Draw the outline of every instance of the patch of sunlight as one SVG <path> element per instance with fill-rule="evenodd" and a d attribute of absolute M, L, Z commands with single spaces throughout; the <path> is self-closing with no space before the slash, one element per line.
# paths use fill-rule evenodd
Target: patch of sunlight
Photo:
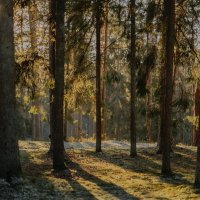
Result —
<path fill-rule="evenodd" d="M 198 191 L 194 190 L 192 184 L 194 180 L 195 161 L 196 157 L 195 148 L 186 147 L 183 145 L 178 145 L 175 149 L 175 153 L 172 154 L 172 169 L 175 174 L 175 176 L 171 178 L 165 178 L 160 175 L 161 165 L 161 155 L 157 155 L 155 148 L 146 149 L 146 148 L 138 150 L 138 157 L 133 159 L 129 157 L 129 151 L 122 149 L 108 149 L 99 154 L 94 153 L 94 150 L 90 149 L 68 149 L 67 152 L 71 161 L 69 163 L 69 169 L 72 177 L 59 178 L 52 173 L 52 160 L 46 156 L 49 146 L 49 142 L 20 141 L 20 153 L 23 165 L 23 169 L 34 190 L 43 194 L 49 194 L 62 199 L 132 199 L 136 198 L 143 199 L 196 199 L 200 199 L 200 195 Z"/>

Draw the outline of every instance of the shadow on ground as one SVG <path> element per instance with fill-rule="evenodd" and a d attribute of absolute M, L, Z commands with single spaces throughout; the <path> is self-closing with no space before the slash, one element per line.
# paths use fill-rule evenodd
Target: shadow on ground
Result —
<path fill-rule="evenodd" d="M 67 162 L 67 167 L 68 165 L 69 169 L 74 170 L 76 171 L 76 175 L 81 177 L 86 180 L 94 183 L 101 188 L 101 189 L 110 194 L 118 199 L 138 199 L 137 197 L 133 196 L 125 191 L 123 188 L 117 185 L 110 182 L 107 182 L 101 179 L 96 176 L 95 176 L 90 173 L 89 173 L 81 167 L 78 163 L 74 162 L 69 158 Z"/>
<path fill-rule="evenodd" d="M 92 200 L 101 199 L 147 199 L 145 198 L 159 199 L 183 199 L 191 197 L 200 198 L 198 192 L 198 191 L 193 190 L 193 178 L 195 166 L 195 151 L 182 147 L 177 147 L 171 156 L 172 162 L 172 168 L 175 173 L 172 177 L 164 177 L 160 175 L 161 163 L 161 155 L 157 155 L 155 148 L 142 149 L 138 150 L 138 156 L 135 158 L 129 158 L 129 151 L 124 149 L 111 149 L 97 154 L 88 149 L 87 150 L 79 149 L 68 150 L 67 152 L 66 163 L 68 170 L 63 173 L 53 173 L 51 169 L 52 168 L 51 159 L 46 153 L 48 149 L 42 149 L 41 143 L 39 146 L 30 144 L 31 145 L 21 149 L 23 168 L 24 174 L 29 182 L 44 200 L 55 199 L 55 200 L 74 199 Z"/>
<path fill-rule="evenodd" d="M 176 147 L 174 153 L 171 154 L 172 170 L 174 170 L 173 173 L 171 177 L 165 177 L 161 175 L 161 155 L 155 154 L 156 150 L 155 148 L 143 149 L 140 150 L 136 158 L 130 158 L 130 157 L 126 150 L 125 153 L 115 153 L 112 151 L 106 151 L 102 153 L 97 153 L 89 151 L 84 152 L 89 156 L 95 157 L 101 160 L 118 166 L 125 169 L 135 171 L 133 172 L 147 174 L 156 176 L 163 182 L 165 182 L 173 185 L 177 185 L 184 184 L 189 186 L 193 186 L 193 182 L 192 182 L 184 177 L 183 173 L 184 171 L 189 169 L 194 170 L 195 168 L 195 161 L 192 160 L 192 156 L 194 156 L 194 152 L 188 149 L 186 149 L 182 147 Z M 187 154 L 188 155 L 184 156 L 183 152 Z"/>
<path fill-rule="evenodd" d="M 46 193 L 54 199 L 73 199 L 96 200 L 98 196 L 97 196 L 92 193 L 92 189 L 88 190 L 80 181 L 80 178 L 86 182 L 92 183 L 100 188 L 101 192 L 98 194 L 106 195 L 103 193 L 107 193 L 107 198 L 111 197 L 117 199 L 139 199 L 126 192 L 123 188 L 118 186 L 114 184 L 103 180 L 86 171 L 77 163 L 73 161 L 67 156 L 66 162 L 68 169 L 63 173 L 51 173 L 51 158 L 46 154 L 39 153 L 34 155 L 34 156 L 25 151 L 20 152 L 24 154 L 25 160 L 24 158 L 23 164 L 24 174 L 33 186 L 37 188 L 40 193 Z M 60 184 L 55 182 L 59 182 L 60 180 Z"/>

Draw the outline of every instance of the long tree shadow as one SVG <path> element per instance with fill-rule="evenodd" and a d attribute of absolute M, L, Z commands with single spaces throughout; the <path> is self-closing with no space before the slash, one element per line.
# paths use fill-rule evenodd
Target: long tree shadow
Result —
<path fill-rule="evenodd" d="M 175 166 L 183 171 L 187 171 L 189 169 L 194 171 L 195 170 L 196 162 L 196 161 L 192 159 L 192 158 L 181 154 L 177 152 L 175 152 L 173 159 L 172 157 L 172 162 L 174 166 Z"/>
<path fill-rule="evenodd" d="M 196 150 L 194 149 L 190 149 L 189 147 L 181 146 L 177 146 L 174 148 L 175 152 L 175 153 L 180 154 L 183 156 L 192 157 L 196 157 Z"/>
<path fill-rule="evenodd" d="M 117 153 L 112 153 L 115 151 L 109 151 L 101 154 L 97 154 L 87 150 L 85 151 L 81 151 L 83 155 L 80 159 L 84 159 L 84 156 L 88 156 L 111 163 L 125 169 L 132 170 L 139 173 L 144 173 L 154 175 L 160 178 L 161 181 L 169 183 L 173 185 L 178 185 L 182 184 L 189 185 L 193 184 L 187 180 L 180 174 L 176 173 L 176 178 L 178 175 L 178 180 L 173 178 L 165 178 L 160 175 L 160 169 L 161 167 L 159 162 L 157 162 L 161 157 L 151 153 L 154 151 L 143 150 L 139 152 L 137 158 L 131 159 L 126 151 L 120 154 L 121 150 Z M 63 190 L 55 189 L 59 192 L 60 196 L 64 196 L 68 197 L 72 199 L 74 198 L 79 199 L 79 198 L 87 200 L 97 199 L 89 190 L 76 179 L 76 177 L 80 177 L 96 185 L 109 194 L 119 199 L 138 199 L 138 198 L 128 193 L 121 187 L 113 183 L 107 182 L 99 178 L 88 172 L 80 166 L 77 162 L 73 162 L 70 158 L 67 158 L 67 165 L 69 169 L 74 172 L 75 170 L 75 178 L 70 176 L 60 177 L 59 175 L 57 178 L 65 179 L 69 184 L 73 190 L 68 192 L 68 194 L 64 193 L 63 194 Z M 44 174 L 51 170 L 51 164 L 45 161 L 49 159 L 45 154 L 36 155 L 36 160 L 39 159 L 46 162 L 42 163 L 37 163 L 34 158 L 31 158 L 32 155 L 28 155 L 27 161 L 23 161 L 28 164 L 28 174 L 32 174 L 29 178 L 34 185 L 38 185 L 34 182 L 40 182 L 45 183 L 41 185 L 54 185 Z M 22 151 L 26 154 L 29 152 Z M 44 192 L 46 189 L 44 187 Z"/>
<path fill-rule="evenodd" d="M 71 181 L 69 178 L 68 182 L 69 180 L 69 183 L 74 190 L 74 192 L 73 193 L 76 198 L 80 198 L 86 200 L 96 200 L 97 198 L 84 187 L 79 183 L 78 182 L 71 179 Z"/>
<path fill-rule="evenodd" d="M 175 150 L 180 152 L 181 151 L 189 155 L 196 154 L 196 148 L 198 147 L 192 146 L 180 145 L 176 145 L 178 146 L 175 146 Z"/>
<path fill-rule="evenodd" d="M 86 180 L 94 183 L 101 188 L 101 189 L 114 196 L 118 199 L 124 199 L 128 200 L 129 199 L 133 199 L 137 200 L 138 198 L 128 193 L 121 187 L 113 183 L 107 182 L 91 174 L 83 169 L 79 164 L 75 162 L 70 159 L 68 159 L 67 166 L 68 166 L 70 170 L 76 170 L 77 176 L 81 176 L 82 178 Z"/>
<path fill-rule="evenodd" d="M 25 175 L 32 184 L 35 187 L 41 192 L 49 190 L 51 191 L 51 196 L 55 196 L 55 200 L 56 199 L 55 195 L 59 195 L 61 199 L 67 197 L 70 199 L 96 200 L 97 198 L 86 188 L 80 183 L 76 179 L 76 177 L 81 177 L 86 180 L 92 182 L 98 186 L 104 191 L 114 196 L 118 199 L 138 199 L 138 198 L 126 192 L 123 188 L 112 183 L 106 182 L 84 170 L 79 164 L 74 162 L 67 157 L 67 161 L 66 163 L 68 168 L 64 174 L 56 173 L 50 175 L 58 179 L 62 179 L 66 180 L 69 184 L 73 190 L 67 192 L 67 194 L 55 186 L 54 183 L 49 180 L 44 174 L 51 172 L 51 166 L 48 162 L 40 163 L 34 162 L 35 158 L 31 157 L 28 152 L 24 151 L 23 150 L 23 154 L 26 154 L 26 158 L 23 162 L 24 172 L 25 170 Z M 40 159 L 44 161 L 51 159 L 45 154 L 41 154 L 36 156 Z M 71 170 L 76 171 L 75 176 L 71 176 L 70 173 Z M 56 194 L 54 194 L 54 190 L 56 190 Z"/>
<path fill-rule="evenodd" d="M 126 150 L 126 153 L 115 153 L 108 151 L 104 151 L 104 152 L 100 154 L 96 154 L 96 153 L 89 151 L 84 152 L 89 156 L 91 156 L 107 162 L 129 170 L 132 170 L 139 173 L 144 173 L 159 174 L 159 173 L 161 166 L 161 165 L 153 161 L 153 159 L 151 159 L 151 154 L 147 155 L 145 155 L 142 153 L 138 153 L 137 157 L 135 158 L 130 158 Z"/>
<path fill-rule="evenodd" d="M 20 153 L 25 155 L 26 157 L 27 158 L 22 160 L 24 175 L 36 189 L 42 193 L 48 191 L 48 193 L 51 192 L 51 197 L 55 196 L 55 200 L 59 198 L 56 196 L 60 196 L 59 200 L 60 199 L 67 197 L 70 199 L 76 199 L 80 198 L 86 200 L 96 200 L 97 198 L 89 191 L 77 181 L 70 176 L 70 172 L 68 168 L 64 173 L 65 174 L 55 173 L 52 174 L 50 173 L 51 169 L 51 164 L 48 163 L 48 161 L 52 159 L 46 154 L 42 154 L 36 158 L 38 158 L 47 162 L 41 163 L 34 162 L 34 159 L 32 159 L 30 154 L 27 151 L 21 150 Z M 59 180 L 60 179 L 65 179 L 70 186 L 71 186 L 72 190 L 68 191 L 62 191 L 51 182 L 44 174 L 47 174 L 45 173 L 49 173 L 52 175 L 50 176 L 55 177 Z"/>
<path fill-rule="evenodd" d="M 78 198 L 85 200 L 97 200 L 97 198 L 86 188 L 77 181 L 76 181 L 74 177 L 71 176 L 70 168 L 66 168 L 68 169 L 63 173 L 67 174 L 63 176 L 59 174 L 58 173 L 58 177 L 56 178 L 60 178 L 65 180 L 69 183 L 73 190 L 72 190 L 70 195 L 66 195 L 71 199 L 80 199 Z M 56 174 L 55 176 L 57 176 Z"/>
<path fill-rule="evenodd" d="M 174 173 L 171 177 L 166 177 L 161 175 L 160 170 L 161 172 L 161 164 L 157 161 L 161 160 L 161 156 L 159 155 L 154 154 L 145 149 L 141 149 L 140 152 L 136 158 L 132 158 L 127 154 L 129 153 L 117 154 L 112 154 L 112 152 L 108 152 L 108 151 L 101 154 L 97 154 L 93 152 L 89 151 L 85 151 L 88 156 L 91 156 L 107 162 L 118 166 L 125 169 L 131 170 L 137 173 L 142 173 L 156 176 L 163 182 L 165 182 L 174 185 L 178 185 L 183 184 L 191 186 L 194 184 L 188 180 L 184 178 L 183 174 L 182 174 L 178 172 Z M 154 150 L 154 148 L 150 148 L 148 149 Z"/>

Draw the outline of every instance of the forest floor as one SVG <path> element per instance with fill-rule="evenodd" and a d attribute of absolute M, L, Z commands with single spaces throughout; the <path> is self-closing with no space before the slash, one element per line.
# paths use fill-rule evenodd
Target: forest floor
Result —
<path fill-rule="evenodd" d="M 108 140 L 107 141 L 103 141 L 102 145 L 102 149 L 109 150 L 121 149 L 126 150 L 126 149 L 129 150 L 130 148 L 130 142 L 126 141 Z M 73 150 L 74 149 L 95 149 L 96 143 L 93 141 L 85 141 L 83 142 L 65 142 L 65 149 L 69 149 Z M 147 148 L 156 147 L 156 143 L 137 143 L 137 148 Z"/>
<path fill-rule="evenodd" d="M 200 191 L 193 188 L 195 166 L 196 148 L 182 145 L 177 145 L 172 156 L 172 169 L 174 174 L 171 178 L 167 178 L 160 175 L 161 161 L 161 155 L 157 155 L 155 145 L 151 147 L 147 145 L 143 148 L 139 146 L 137 158 L 130 159 L 128 148 L 108 148 L 104 147 L 103 153 L 96 154 L 92 148 L 82 149 L 84 148 L 73 148 L 68 146 L 66 151 L 68 155 L 66 160 L 66 164 L 68 168 L 64 173 L 55 173 L 51 170 L 52 166 L 50 157 L 47 154 L 49 143 L 45 142 L 20 141 L 20 153 L 23 171 L 23 179 L 16 179 L 10 184 L 0 180 L 0 200 L 50 200 L 81 199 L 85 200 L 100 199 L 98 200 L 115 199 L 125 200 L 132 199 L 181 199 L 200 199 Z"/>

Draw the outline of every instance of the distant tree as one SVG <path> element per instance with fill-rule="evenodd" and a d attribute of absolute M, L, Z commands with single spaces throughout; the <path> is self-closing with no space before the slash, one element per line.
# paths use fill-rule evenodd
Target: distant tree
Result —
<path fill-rule="evenodd" d="M 57 0 L 56 3 L 56 27 L 55 25 L 56 34 L 55 41 L 56 39 L 55 50 L 55 82 L 53 110 L 52 114 L 53 126 L 52 134 L 53 144 L 53 166 L 54 170 L 61 170 L 65 169 L 64 158 L 64 154 L 63 129 L 63 117 L 64 89 L 64 68 L 65 46 L 64 21 L 65 5 L 65 1 L 63 0 Z"/>
<path fill-rule="evenodd" d="M 172 112 L 172 107 L 173 85 L 173 75 L 174 55 L 175 33 L 175 0 L 170 0 L 172 1 L 165 0 L 164 2 L 163 19 L 163 29 L 164 43 L 163 47 L 164 57 L 164 71 L 163 69 L 164 77 L 164 96 L 162 104 L 162 109 L 161 122 L 164 123 L 163 126 L 163 130 L 161 131 L 162 157 L 162 174 L 166 175 L 170 175 L 171 173 L 170 160 L 171 142 Z"/>
<path fill-rule="evenodd" d="M 135 157 L 137 155 L 136 148 L 136 131 L 135 114 L 136 110 L 135 109 L 135 105 L 136 99 L 135 101 L 136 95 L 136 91 L 135 93 L 136 88 L 135 84 L 136 68 L 136 31 L 135 12 L 136 7 L 135 3 L 135 0 L 131 0 L 130 5 L 131 5 L 130 9 L 131 15 L 131 40 L 130 55 L 130 59 L 131 77 L 131 95 L 130 106 L 131 110 L 130 115 L 131 116 L 130 123 L 130 136 L 131 144 L 130 155 L 131 157 Z"/>
<path fill-rule="evenodd" d="M 146 54 L 147 54 L 144 58 L 144 64 L 143 69 L 145 66 L 147 71 L 146 84 L 147 91 L 146 98 L 146 121 L 147 141 L 152 143 L 153 139 L 153 132 L 152 127 L 153 123 L 152 118 L 153 98 L 153 89 L 152 85 L 153 81 L 153 76 L 152 71 L 154 67 L 155 69 L 157 55 L 156 48 L 157 43 L 156 42 L 157 37 L 156 26 L 157 23 L 154 24 L 154 21 L 158 19 L 156 19 L 158 14 L 157 11 L 157 5 L 155 0 L 148 0 L 146 11 L 145 29 L 146 35 L 146 48 L 147 50 Z"/>
<path fill-rule="evenodd" d="M 101 8 L 102 4 L 101 0 L 96 0 L 96 39 L 96 152 L 100 152 L 102 151 L 101 148 L 102 130 L 101 115 Z"/>
<path fill-rule="evenodd" d="M 30 37 L 31 49 L 31 53 L 32 55 L 36 55 L 38 53 L 37 50 L 38 41 L 37 40 L 37 5 L 35 1 L 35 0 L 31 1 L 30 0 L 28 7 L 29 20 L 30 30 Z M 35 114 L 32 114 L 32 135 L 33 139 L 39 139 L 41 136 L 41 117 L 39 113 Z M 32 106 L 36 107 L 38 111 L 39 109 L 39 103 L 35 94 L 33 94 L 33 99 Z M 36 88 L 34 88 L 34 93 L 36 93 Z M 34 73 L 35 69 L 33 69 L 33 73 Z"/>
<path fill-rule="evenodd" d="M 21 169 L 19 157 L 19 149 L 17 139 L 16 137 L 17 123 L 16 124 L 17 118 L 15 92 L 15 82 L 16 78 L 15 73 L 14 43 L 13 24 L 13 0 L 9 0 L 5 1 L 4 0 L 0 0 L 0 61 L 0 164 L 0 178 L 9 179 L 14 176 L 19 176 L 21 173 Z"/>
<path fill-rule="evenodd" d="M 107 0 L 105 2 L 105 11 L 104 28 L 104 52 L 103 69 L 103 75 L 102 92 L 102 136 L 103 134 L 105 138 L 106 132 L 106 80 L 108 60 L 108 33 L 109 29 L 108 24 L 108 18 L 109 10 L 108 5 L 109 7 L 109 1 Z"/>

